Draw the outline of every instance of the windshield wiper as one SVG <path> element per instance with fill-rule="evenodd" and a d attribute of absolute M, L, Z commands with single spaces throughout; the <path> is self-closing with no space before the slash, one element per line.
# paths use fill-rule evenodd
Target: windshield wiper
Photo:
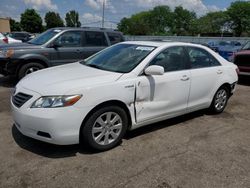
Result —
<path fill-rule="evenodd" d="M 101 70 L 103 69 L 99 66 L 94 64 L 84 64 L 84 65 L 94 68 L 101 69 Z"/>

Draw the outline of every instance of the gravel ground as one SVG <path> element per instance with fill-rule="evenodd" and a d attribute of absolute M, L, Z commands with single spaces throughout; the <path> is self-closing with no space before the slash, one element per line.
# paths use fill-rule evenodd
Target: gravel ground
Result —
<path fill-rule="evenodd" d="M 250 187 L 250 79 L 246 78 L 242 79 L 235 94 L 231 99 L 224 113 L 215 116 L 207 115 L 205 111 L 201 111 L 147 126 L 128 133 L 120 146 L 104 153 L 94 153 L 78 145 L 68 146 L 56 146 L 44 143 L 22 136 L 13 125 L 13 121 L 10 112 L 9 101 L 11 88 L 16 83 L 10 78 L 1 78 L 0 79 L 0 181 L 0 187 L 80 187 L 103 188 L 110 187 L 115 188 L 126 187 L 131 188 L 135 187 L 178 188 L 189 188 L 224 187 L 229 188 Z"/>

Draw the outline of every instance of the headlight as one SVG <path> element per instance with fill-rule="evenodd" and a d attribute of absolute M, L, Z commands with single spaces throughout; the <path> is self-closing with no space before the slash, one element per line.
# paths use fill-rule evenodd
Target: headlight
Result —
<path fill-rule="evenodd" d="M 74 105 L 82 96 L 83 95 L 72 95 L 70 96 L 51 96 L 41 97 L 34 102 L 31 107 L 32 108 L 52 108 L 65 107 Z"/>
<path fill-rule="evenodd" d="M 6 50 L 0 50 L 0 56 L 2 56 L 6 58 L 9 58 L 13 56 L 14 54 L 14 50 L 13 49 L 10 49 Z"/>

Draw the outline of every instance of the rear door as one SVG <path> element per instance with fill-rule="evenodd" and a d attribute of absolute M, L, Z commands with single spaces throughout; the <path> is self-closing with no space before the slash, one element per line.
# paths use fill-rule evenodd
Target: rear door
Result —
<path fill-rule="evenodd" d="M 108 46 L 107 38 L 106 37 L 103 31 L 85 31 L 84 34 L 84 41 L 82 53 L 85 59 L 92 55 L 102 50 Z"/>
<path fill-rule="evenodd" d="M 213 97 L 215 91 L 224 73 L 221 65 L 217 59 L 204 49 L 199 48 L 195 47 L 187 47 L 187 49 L 190 61 L 191 71 L 190 69 L 191 75 L 191 84 L 190 95 L 188 103 L 188 109 L 194 109 L 192 110 L 205 108 L 209 106 L 211 102 L 211 97 Z"/>
<path fill-rule="evenodd" d="M 107 32 L 108 37 L 111 45 L 113 45 L 117 43 L 125 41 L 124 40 L 124 39 L 122 35 L 123 34 L 112 32 Z"/>

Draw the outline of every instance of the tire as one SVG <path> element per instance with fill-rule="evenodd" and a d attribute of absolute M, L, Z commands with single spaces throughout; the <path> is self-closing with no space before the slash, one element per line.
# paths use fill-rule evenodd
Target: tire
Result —
<path fill-rule="evenodd" d="M 219 88 L 215 94 L 212 102 L 209 109 L 211 113 L 216 114 L 222 113 L 224 110 L 227 104 L 229 97 L 229 91 L 227 87 L 223 86 Z"/>
<path fill-rule="evenodd" d="M 42 69 L 46 67 L 40 63 L 33 62 L 31 63 L 24 64 L 23 67 L 22 65 L 18 72 L 18 76 L 17 74 L 19 80 L 26 76 L 27 75 L 31 73 Z"/>
<path fill-rule="evenodd" d="M 126 112 L 121 108 L 117 106 L 107 106 L 102 108 L 101 108 L 96 111 L 88 118 L 81 131 L 81 136 L 83 143 L 90 147 L 91 148 L 98 151 L 105 151 L 110 149 L 118 145 L 121 141 L 124 135 L 127 130 L 128 124 L 128 118 Z"/>

